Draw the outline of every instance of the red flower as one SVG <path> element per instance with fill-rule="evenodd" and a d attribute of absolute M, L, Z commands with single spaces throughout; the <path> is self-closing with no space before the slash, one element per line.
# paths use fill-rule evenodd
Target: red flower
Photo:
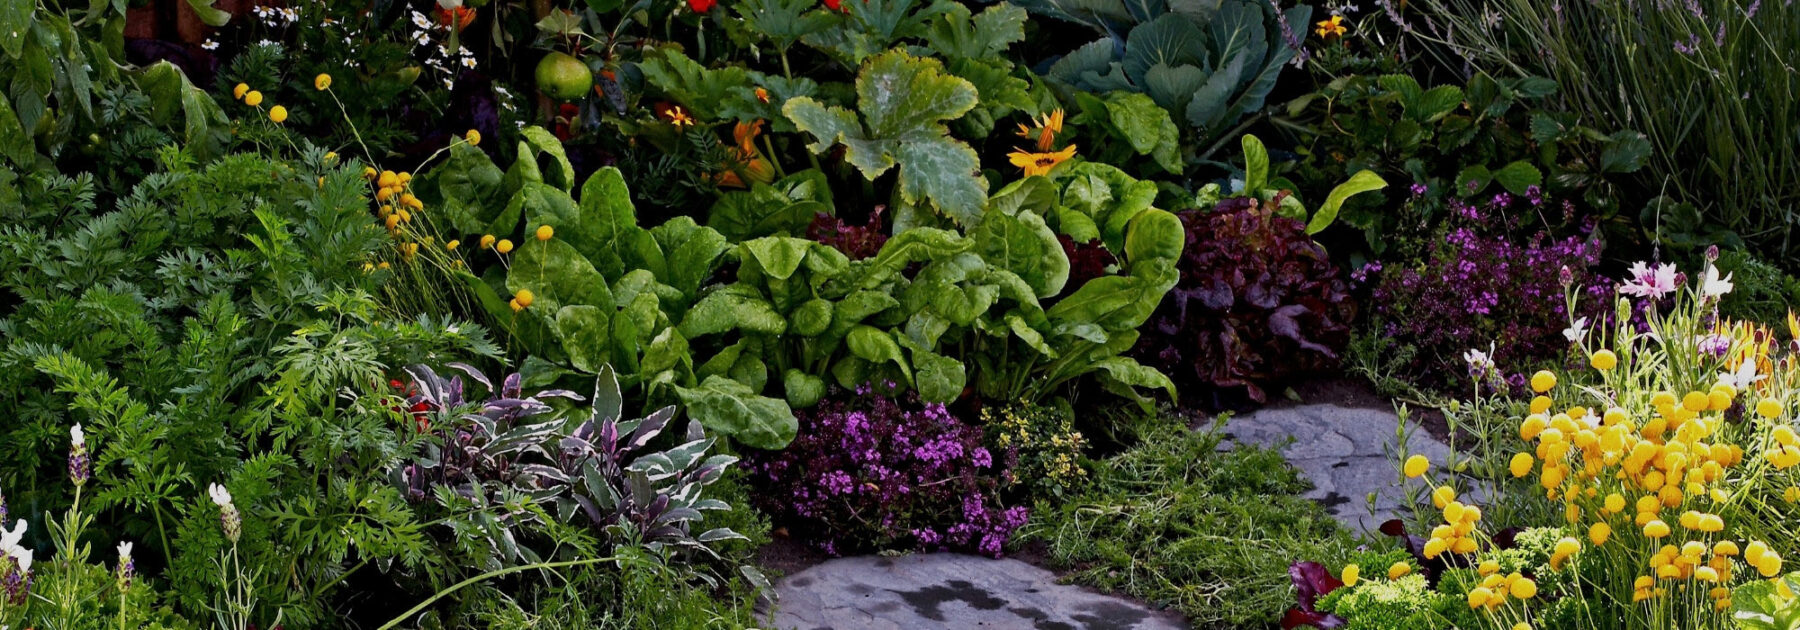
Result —
<path fill-rule="evenodd" d="M 436 15 L 439 25 L 456 30 L 460 30 L 470 25 L 476 17 L 476 13 L 474 9 L 460 6 L 453 9 L 436 8 Z"/>
<path fill-rule="evenodd" d="M 688 5 L 694 12 L 703 14 L 708 12 L 717 4 L 717 0 L 688 0 Z"/>
<path fill-rule="evenodd" d="M 824 5 L 832 11 L 847 12 L 842 6 L 842 0 L 823 0 Z"/>

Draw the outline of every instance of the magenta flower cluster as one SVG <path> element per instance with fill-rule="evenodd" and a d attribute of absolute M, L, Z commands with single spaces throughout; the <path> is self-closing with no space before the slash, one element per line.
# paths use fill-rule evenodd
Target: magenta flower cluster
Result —
<path fill-rule="evenodd" d="M 796 536 L 811 541 L 832 555 L 882 548 L 912 548 L 967 551 L 999 557 L 1012 533 L 1027 522 L 1026 507 L 1003 507 L 999 496 L 1010 458 L 984 447 L 982 428 L 965 423 L 940 404 L 922 404 L 911 393 L 898 401 L 865 385 L 853 392 L 837 391 L 813 408 L 799 411 L 800 435 L 784 451 L 747 453 L 744 461 L 754 483 L 761 488 L 762 507 Z"/>
<path fill-rule="evenodd" d="M 1571 342 L 1562 332 L 1570 326 L 1563 286 L 1576 286 L 1582 294 L 1576 314 L 1599 322 L 1612 293 L 1612 282 L 1589 271 L 1600 261 L 1601 244 L 1594 236 L 1592 222 L 1576 219 L 1572 204 L 1562 203 L 1561 213 L 1544 213 L 1546 202 L 1535 189 L 1523 198 L 1502 194 L 1479 200 L 1449 200 L 1450 215 L 1433 250 L 1422 260 L 1409 265 L 1373 263 L 1351 275 L 1372 285 L 1372 306 L 1382 335 L 1413 352 L 1404 376 L 1431 387 L 1465 387 L 1468 383 L 1463 356 L 1468 350 L 1494 348 L 1493 362 L 1500 368 L 1499 380 L 1522 391 L 1525 373 L 1544 363 L 1565 359 Z M 1566 235 L 1557 236 L 1546 226 L 1526 222 L 1546 214 L 1563 214 Z"/>

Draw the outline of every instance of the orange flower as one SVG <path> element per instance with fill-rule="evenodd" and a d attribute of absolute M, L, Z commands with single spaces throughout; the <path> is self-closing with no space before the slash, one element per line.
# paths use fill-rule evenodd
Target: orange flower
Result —
<path fill-rule="evenodd" d="M 1047 174 L 1058 165 L 1074 156 L 1076 152 L 1076 145 L 1070 145 L 1059 151 L 1051 151 L 1029 152 L 1022 150 L 1013 152 L 1008 155 L 1010 162 L 1015 166 L 1022 168 L 1024 177 Z"/>
<path fill-rule="evenodd" d="M 1317 28 L 1314 31 L 1323 39 L 1328 39 L 1341 36 L 1348 31 L 1343 25 L 1343 17 L 1340 15 L 1333 15 L 1326 20 L 1316 23 Z"/>
<path fill-rule="evenodd" d="M 440 7 L 436 9 L 437 20 L 440 25 L 458 31 L 469 26 L 474 20 L 476 16 L 475 9 L 460 6 L 452 9 L 447 9 Z"/>
<path fill-rule="evenodd" d="M 680 105 L 666 102 L 658 102 L 653 108 L 657 117 L 678 127 L 689 126 L 696 124 L 695 120 L 688 111 Z"/>
<path fill-rule="evenodd" d="M 765 121 L 759 119 L 749 123 L 739 122 L 734 127 L 733 134 L 736 145 L 732 150 L 738 161 L 717 177 L 718 185 L 722 187 L 746 188 L 745 178 L 761 183 L 767 183 L 773 179 L 773 168 L 760 154 L 755 145 L 755 141 L 760 135 Z"/>
<path fill-rule="evenodd" d="M 1064 111 L 1060 108 L 1035 119 L 1035 127 L 1029 127 L 1024 124 L 1019 124 L 1019 130 L 1016 135 L 1029 139 L 1035 138 L 1038 152 L 1049 152 L 1054 144 L 1054 137 L 1063 130 Z"/>
<path fill-rule="evenodd" d="M 754 91 L 755 95 L 759 102 L 766 104 L 770 102 L 769 92 L 764 87 L 757 87 Z"/>

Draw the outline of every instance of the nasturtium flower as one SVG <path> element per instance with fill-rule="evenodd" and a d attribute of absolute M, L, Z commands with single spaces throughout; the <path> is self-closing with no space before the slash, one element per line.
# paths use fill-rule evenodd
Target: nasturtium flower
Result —
<path fill-rule="evenodd" d="M 263 96 L 260 91 L 252 90 L 244 95 L 243 99 L 246 104 L 254 107 L 260 105 L 263 100 Z"/>
<path fill-rule="evenodd" d="M 242 100 L 250 90 L 249 86 L 244 83 L 239 83 L 234 87 L 232 92 L 234 99 Z"/>
<path fill-rule="evenodd" d="M 535 237 L 540 241 L 548 241 L 553 237 L 554 233 L 553 227 L 549 225 L 540 225 L 535 232 Z"/>
<path fill-rule="evenodd" d="M 321 91 L 329 89 L 332 83 L 332 78 L 329 74 L 321 73 L 315 77 L 313 84 L 316 90 L 320 90 Z"/>
<path fill-rule="evenodd" d="M 1406 460 L 1403 467 L 1403 471 L 1408 478 L 1417 478 L 1423 475 L 1428 470 L 1430 463 L 1428 459 L 1422 455 L 1413 455 Z"/>
<path fill-rule="evenodd" d="M 502 239 L 497 242 L 495 247 L 498 252 L 502 254 L 508 254 L 513 250 L 514 244 L 508 239 Z"/>
<path fill-rule="evenodd" d="M 1618 360 L 1616 354 L 1607 349 L 1602 349 L 1595 352 L 1590 358 L 1590 365 L 1594 368 L 1601 371 L 1609 371 L 1615 368 Z"/>
<path fill-rule="evenodd" d="M 1544 393 L 1555 387 L 1557 380 L 1555 375 L 1547 370 L 1540 370 L 1531 377 L 1530 381 L 1530 385 L 1533 391 L 1539 393 Z"/>
<path fill-rule="evenodd" d="M 288 119 L 288 111 L 284 106 L 276 105 L 269 112 L 269 116 L 270 120 L 278 124 L 283 123 Z"/>

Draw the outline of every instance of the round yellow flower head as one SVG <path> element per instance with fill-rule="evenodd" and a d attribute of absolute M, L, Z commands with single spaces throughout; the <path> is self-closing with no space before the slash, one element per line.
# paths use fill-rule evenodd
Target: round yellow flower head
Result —
<path fill-rule="evenodd" d="M 234 87 L 232 92 L 234 99 L 242 100 L 250 90 L 249 86 L 244 83 L 239 83 Z"/>
<path fill-rule="evenodd" d="M 453 251 L 457 249 L 460 244 L 460 240 L 453 239 L 445 243 L 445 247 L 447 251 Z"/>
<path fill-rule="evenodd" d="M 489 234 L 481 237 L 478 242 L 480 249 L 488 249 L 492 247 L 496 241 L 496 236 Z"/>
<path fill-rule="evenodd" d="M 324 91 L 330 88 L 332 82 L 332 78 L 329 74 L 321 73 L 315 77 L 313 84 L 316 90 Z"/>
<path fill-rule="evenodd" d="M 1643 532 L 1645 536 L 1655 539 L 1660 539 L 1668 536 L 1671 532 L 1669 525 L 1660 519 L 1654 519 L 1643 525 Z"/>
<path fill-rule="evenodd" d="M 1757 402 L 1756 410 L 1757 414 L 1768 419 L 1774 419 L 1780 417 L 1783 413 L 1783 408 L 1780 401 L 1772 398 L 1765 398 Z"/>
<path fill-rule="evenodd" d="M 1618 359 L 1615 353 L 1607 349 L 1602 349 L 1595 352 L 1590 358 L 1590 366 L 1601 371 L 1609 371 L 1614 369 L 1617 365 Z"/>
<path fill-rule="evenodd" d="M 1612 531 L 1610 526 L 1604 522 L 1597 522 L 1589 527 L 1588 536 L 1591 543 L 1596 546 L 1604 545 L 1610 538 Z"/>
<path fill-rule="evenodd" d="M 1432 495 L 1434 506 L 1439 509 L 1443 509 L 1448 504 L 1456 499 L 1456 491 L 1450 486 L 1440 486 L 1433 491 Z"/>
<path fill-rule="evenodd" d="M 246 104 L 254 107 L 260 105 L 263 99 L 263 95 L 259 91 L 251 90 L 245 94 L 243 99 Z"/>
<path fill-rule="evenodd" d="M 1755 564 L 1758 570 L 1759 574 L 1766 578 L 1773 578 L 1780 575 L 1783 562 L 1779 554 L 1773 551 L 1769 551 L 1759 558 Z"/>
<path fill-rule="evenodd" d="M 1388 578 L 1391 580 L 1397 580 L 1411 573 L 1412 569 L 1411 565 L 1405 561 L 1396 562 L 1388 568 Z"/>
<path fill-rule="evenodd" d="M 1714 555 L 1730 557 L 1738 555 L 1741 551 L 1735 541 L 1723 540 L 1718 542 L 1714 545 L 1712 550 Z"/>
<path fill-rule="evenodd" d="M 1358 581 L 1360 573 L 1360 569 L 1358 565 L 1354 564 L 1350 564 L 1345 566 L 1342 572 L 1341 580 L 1346 587 L 1354 586 Z"/>
<path fill-rule="evenodd" d="M 1470 590 L 1467 594 L 1467 603 L 1471 609 L 1477 609 L 1482 607 L 1494 596 L 1492 591 L 1486 587 L 1478 587 Z"/>
<path fill-rule="evenodd" d="M 1427 472 L 1430 464 L 1429 460 L 1423 455 L 1413 455 L 1406 460 L 1403 466 L 1403 472 L 1409 478 L 1418 478 Z"/>
<path fill-rule="evenodd" d="M 366 180 L 373 180 L 377 178 L 378 174 L 376 170 L 373 167 L 365 166 L 363 172 L 363 178 Z"/>
<path fill-rule="evenodd" d="M 1695 391 L 1685 394 L 1681 401 L 1681 406 L 1688 411 L 1698 412 L 1707 410 L 1711 405 L 1711 399 L 1709 395 L 1702 392 Z"/>
<path fill-rule="evenodd" d="M 288 119 L 288 111 L 284 106 L 276 105 L 269 112 L 269 116 L 270 120 L 278 124 L 283 123 Z"/>
<path fill-rule="evenodd" d="M 525 307 L 519 303 L 516 299 L 512 299 L 509 303 L 510 308 L 516 313 L 522 311 Z"/>
<path fill-rule="evenodd" d="M 1772 430 L 1771 437 L 1776 443 L 1784 446 L 1793 445 L 1800 440 L 1800 436 L 1797 436 L 1793 427 L 1786 425 L 1779 425 Z"/>
<path fill-rule="evenodd" d="M 513 250 L 514 244 L 508 239 L 500 239 L 496 245 L 496 250 L 502 254 L 508 254 Z"/>
<path fill-rule="evenodd" d="M 1539 395 L 1532 399 L 1529 405 L 1529 413 L 1534 414 L 1544 414 L 1549 410 L 1553 403 L 1552 399 L 1547 396 Z"/>
<path fill-rule="evenodd" d="M 1514 477 L 1524 477 L 1530 473 L 1535 463 L 1535 461 L 1531 454 L 1522 452 L 1513 455 L 1509 465 L 1509 470 Z"/>
<path fill-rule="evenodd" d="M 384 270 L 389 269 L 391 266 L 389 262 L 383 261 L 377 265 L 378 268 Z"/>
<path fill-rule="evenodd" d="M 390 188 L 397 187 L 400 183 L 397 175 L 392 171 L 382 171 L 377 178 L 377 185 L 383 188 Z"/>
<path fill-rule="evenodd" d="M 541 225 L 535 232 L 535 237 L 540 241 L 548 241 L 553 237 L 554 233 L 553 227 L 549 225 Z"/>
<path fill-rule="evenodd" d="M 470 129 L 465 132 L 464 138 L 467 143 L 472 146 L 479 145 L 482 137 L 478 130 Z"/>
<path fill-rule="evenodd" d="M 1509 588 L 1511 596 L 1518 599 L 1528 599 L 1534 597 L 1537 592 L 1537 586 L 1534 580 L 1522 577 L 1511 581 Z"/>
<path fill-rule="evenodd" d="M 528 289 L 521 289 L 514 295 L 514 300 L 524 307 L 528 307 L 534 302 L 534 294 Z"/>
<path fill-rule="evenodd" d="M 1529 623 L 1525 622 L 1517 622 L 1512 628 L 1512 630 L 1533 630 L 1533 627 Z"/>
<path fill-rule="evenodd" d="M 1604 506 L 1607 512 L 1620 512 L 1624 510 L 1626 506 L 1626 501 L 1624 497 L 1617 493 L 1610 493 L 1604 500 Z"/>
<path fill-rule="evenodd" d="M 1540 370 L 1531 377 L 1530 382 L 1531 388 L 1538 393 L 1544 393 L 1555 387 L 1557 380 L 1556 376 L 1548 370 Z"/>
<path fill-rule="evenodd" d="M 1580 551 L 1581 547 L 1579 541 L 1572 537 L 1564 537 L 1557 542 L 1553 549 L 1553 553 L 1561 555 L 1571 555 Z"/>

